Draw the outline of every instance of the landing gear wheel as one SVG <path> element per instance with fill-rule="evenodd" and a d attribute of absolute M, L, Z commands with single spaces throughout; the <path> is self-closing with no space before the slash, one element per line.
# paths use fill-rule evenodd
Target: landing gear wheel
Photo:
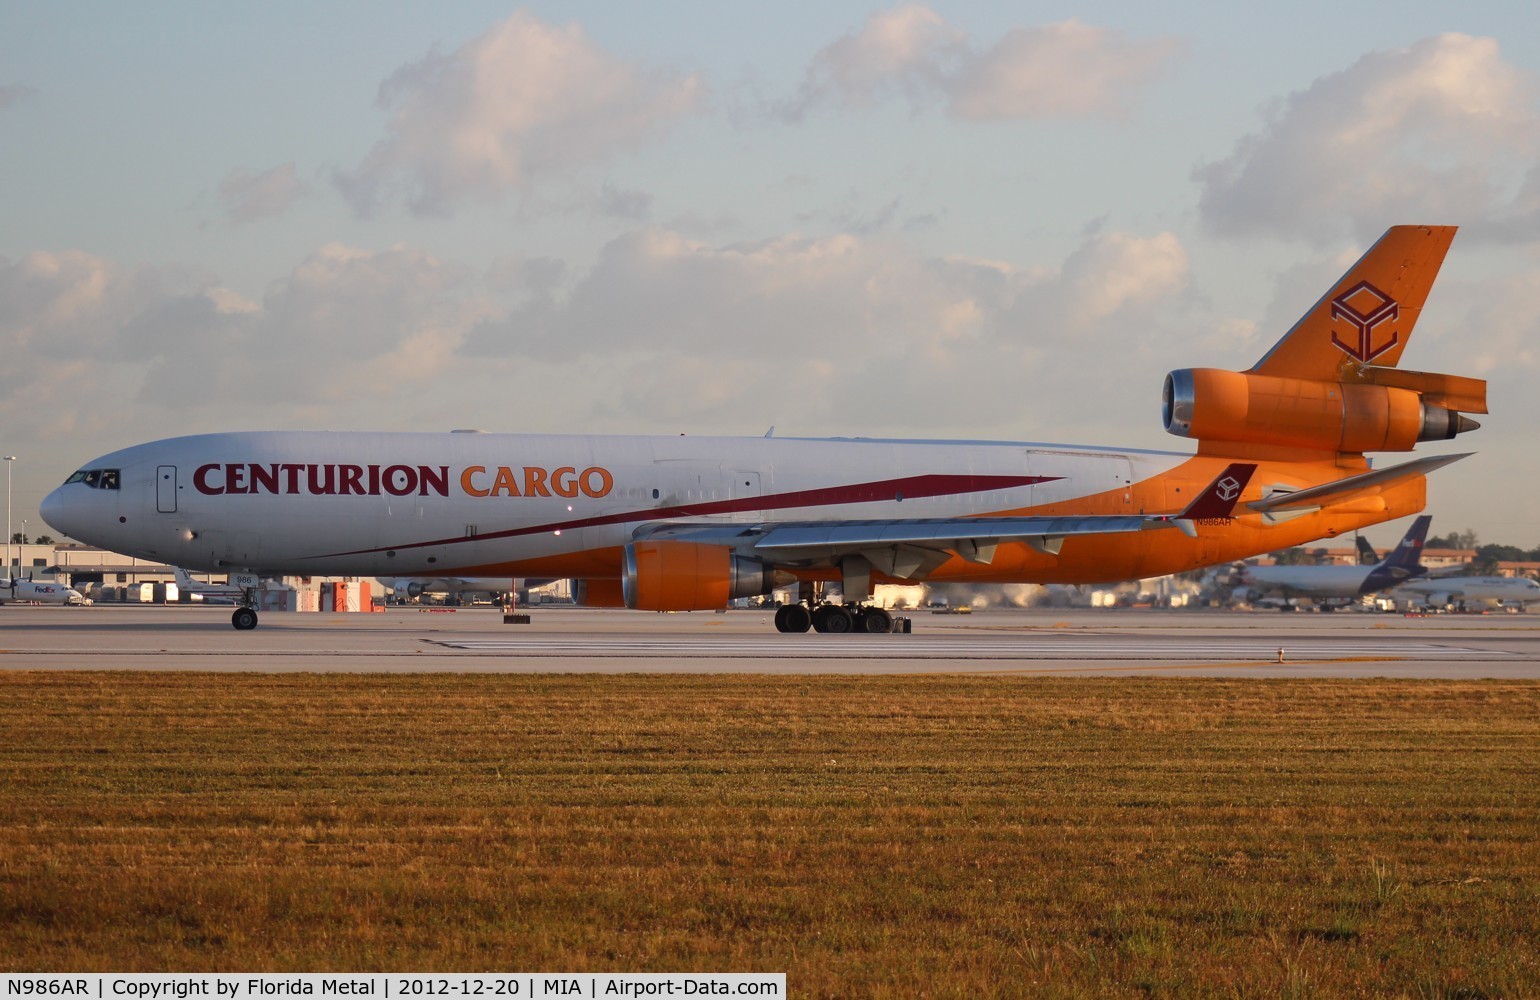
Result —
<path fill-rule="evenodd" d="M 808 631 L 812 623 L 811 615 L 807 608 L 800 604 L 779 606 L 775 614 L 775 625 L 778 631 L 784 633 L 804 633 Z"/>
<path fill-rule="evenodd" d="M 893 628 L 893 620 L 887 611 L 879 608 L 870 608 L 864 610 L 860 615 L 857 622 L 858 630 L 871 634 L 889 634 Z"/>
<path fill-rule="evenodd" d="M 250 630 L 255 629 L 258 623 L 258 616 L 256 611 L 250 608 L 242 607 L 237 609 L 232 613 L 231 622 L 233 627 L 238 630 Z"/>
<path fill-rule="evenodd" d="M 812 623 L 814 630 L 820 633 L 847 634 L 853 631 L 855 623 L 854 617 L 850 610 L 840 605 L 824 604 L 814 611 L 812 617 Z"/>

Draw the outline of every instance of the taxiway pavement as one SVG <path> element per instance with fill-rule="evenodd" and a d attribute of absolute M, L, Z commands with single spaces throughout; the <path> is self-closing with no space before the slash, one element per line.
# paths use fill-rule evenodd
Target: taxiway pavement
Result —
<path fill-rule="evenodd" d="M 229 624 L 229 607 L 101 605 L 87 608 L 0 606 L 0 670 L 143 670 L 369 672 L 655 672 L 808 674 L 931 673 L 1153 674 L 1166 676 L 1540 678 L 1540 614 L 1403 616 L 1379 614 L 1047 609 L 989 611 L 966 616 L 912 612 L 913 633 L 880 636 L 782 635 L 774 631 L 769 612 L 660 614 L 562 608 L 534 608 L 530 625 L 505 624 L 496 609 L 425 610 L 399 607 L 372 614 L 264 614 L 257 630 L 237 633 Z"/>

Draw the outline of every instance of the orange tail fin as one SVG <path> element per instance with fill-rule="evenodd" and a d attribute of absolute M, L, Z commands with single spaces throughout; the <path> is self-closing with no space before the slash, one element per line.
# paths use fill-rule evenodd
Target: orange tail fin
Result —
<path fill-rule="evenodd" d="M 1324 380 L 1357 380 L 1359 369 L 1368 366 L 1387 368 L 1397 365 L 1458 227 L 1448 226 L 1396 226 L 1389 229 L 1282 338 L 1249 372 L 1269 376 Z"/>

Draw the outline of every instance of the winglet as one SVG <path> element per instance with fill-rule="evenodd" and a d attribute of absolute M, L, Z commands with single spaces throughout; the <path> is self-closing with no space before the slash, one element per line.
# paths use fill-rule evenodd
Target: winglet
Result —
<path fill-rule="evenodd" d="M 1225 468 L 1206 489 L 1199 494 L 1177 518 L 1180 521 L 1232 517 L 1234 509 L 1257 467 L 1255 463 L 1232 463 Z"/>

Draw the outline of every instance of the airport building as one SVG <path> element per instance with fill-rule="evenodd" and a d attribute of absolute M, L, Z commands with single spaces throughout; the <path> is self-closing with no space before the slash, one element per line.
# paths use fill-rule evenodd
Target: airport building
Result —
<path fill-rule="evenodd" d="M 94 601 L 111 603 L 172 602 L 200 599 L 190 594 L 182 595 L 176 587 L 174 566 L 74 543 L 27 544 L 10 546 L 10 568 L 17 578 L 66 584 Z M 329 578 L 285 578 L 257 596 L 264 609 L 307 611 L 334 610 L 370 610 L 375 598 L 385 592 L 370 581 L 342 581 Z M 193 575 L 199 581 L 219 586 L 229 583 L 226 575 L 197 573 Z"/>

